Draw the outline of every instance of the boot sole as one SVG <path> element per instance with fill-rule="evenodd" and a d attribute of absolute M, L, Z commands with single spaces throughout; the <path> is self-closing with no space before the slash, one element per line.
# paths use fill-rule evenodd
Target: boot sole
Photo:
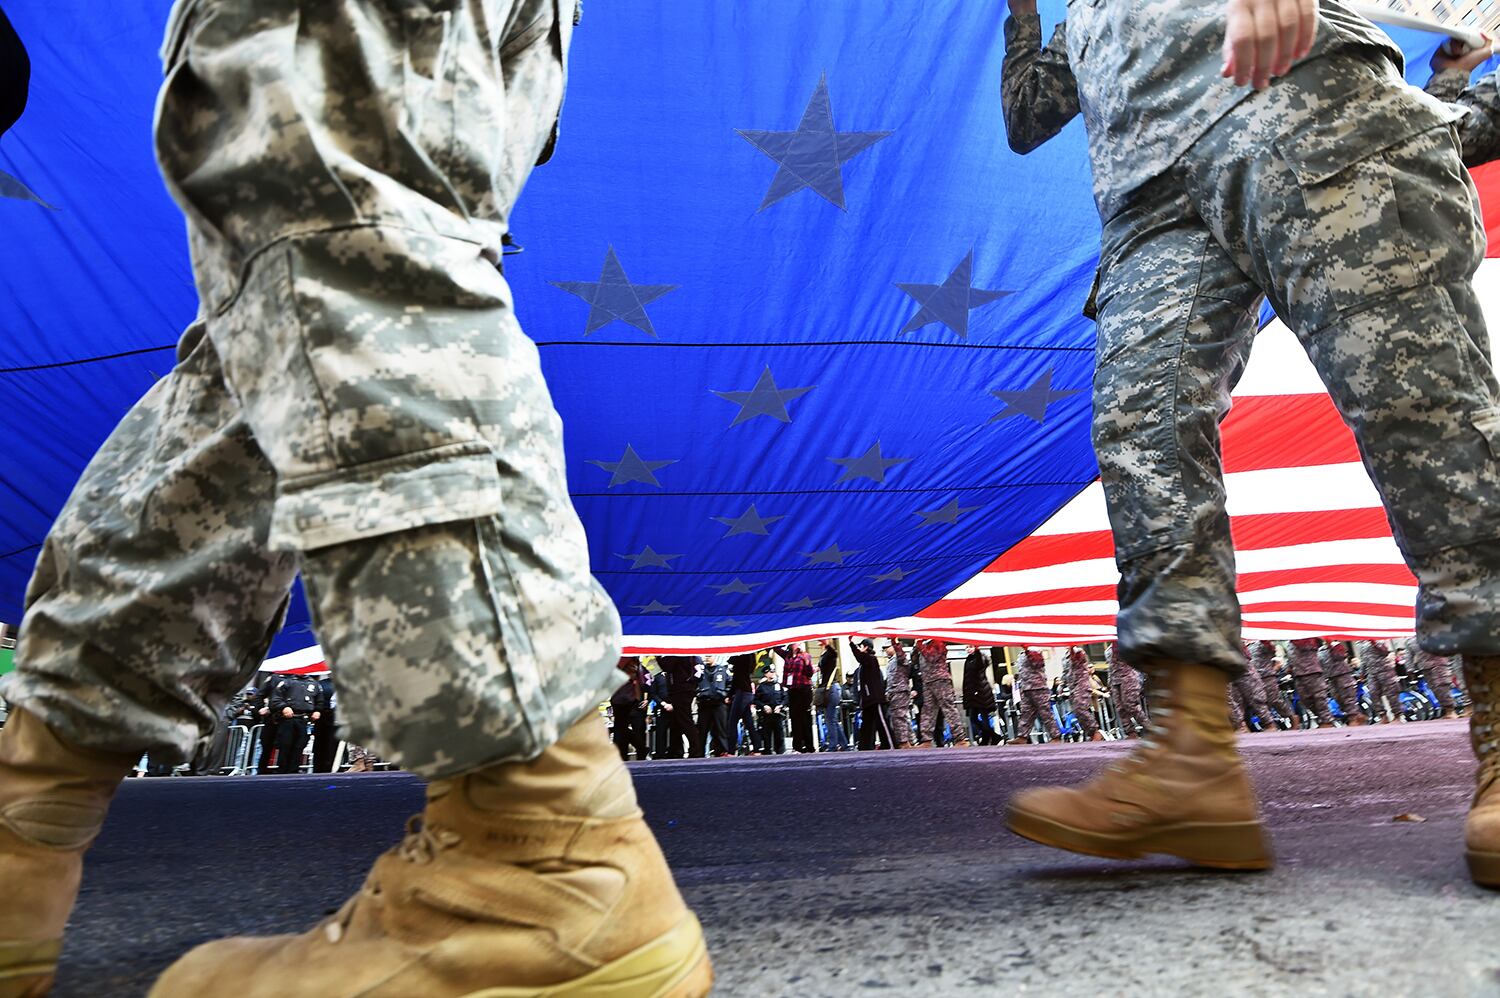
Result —
<path fill-rule="evenodd" d="M 1138 859 L 1150 854 L 1170 855 L 1205 868 L 1251 871 L 1269 869 L 1275 864 L 1260 822 L 1218 823 L 1179 823 L 1136 834 L 1109 835 L 1073 828 L 1039 816 L 1013 810 L 1008 813 L 1006 825 L 1015 834 L 1043 845 L 1077 853 L 1111 859 Z"/>
<path fill-rule="evenodd" d="M 0 940 L 0 998 L 40 998 L 48 993 L 53 983 L 61 946 L 61 940 L 37 942 L 17 942 Z"/>
<path fill-rule="evenodd" d="M 538 989 L 504 987 L 488 988 L 468 993 L 464 998 L 705 998 L 712 990 L 714 976 L 700 923 L 690 911 L 674 928 L 656 940 L 582 977 L 569 982 Z"/>
<path fill-rule="evenodd" d="M 1469 850 L 1466 854 L 1468 865 L 1472 880 L 1478 885 L 1494 889 L 1500 889 L 1500 853 Z"/>

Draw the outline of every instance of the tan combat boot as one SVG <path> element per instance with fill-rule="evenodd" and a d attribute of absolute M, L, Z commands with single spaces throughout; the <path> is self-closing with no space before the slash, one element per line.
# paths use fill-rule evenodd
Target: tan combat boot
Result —
<path fill-rule="evenodd" d="M 1479 765 L 1477 788 L 1465 829 L 1466 851 L 1471 876 L 1475 883 L 1489 888 L 1500 888 L 1500 726 L 1500 671 L 1500 656 L 1464 657 L 1464 665 L 1472 703 L 1471 740 Z"/>
<path fill-rule="evenodd" d="M 684 904 L 653 835 L 642 818 L 630 777 L 596 716 L 588 716 L 533 762 L 503 764 L 430 784 L 425 812 L 409 822 L 405 840 L 378 859 L 360 891 L 336 913 L 304 934 L 265 938 L 234 938 L 200 946 L 167 970 L 150 993 L 155 998 L 184 998 L 222 994 L 228 979 L 240 994 L 280 998 L 292 991 L 324 998 L 514 998 L 543 995 L 600 998 L 698 998 L 709 993 L 713 977 L 700 925 Z M 273 973 L 245 974 L 245 968 L 275 968 Z"/>
<path fill-rule="evenodd" d="M 25 710 L 13 709 L 0 735 L 0 907 L 0 998 L 36 998 L 47 993 L 53 980 L 65 926 L 80 887 L 83 854 L 101 828 L 109 802 L 136 758 L 88 751 L 62 741 L 43 722 Z"/>
<path fill-rule="evenodd" d="M 1076 788 L 1056 787 L 1029 790 L 1017 795 L 1010 804 L 1006 825 L 1017 834 L 1049 846 L 1107 858 L 1136 858 L 1152 852 L 1173 855 L 1205 867 L 1252 870 L 1270 868 L 1272 860 L 1251 786 L 1235 748 L 1235 735 L 1223 708 L 1228 677 L 1222 671 L 1196 664 L 1162 663 L 1153 668 L 1151 729 L 1130 756 L 1105 768 L 1095 779 Z"/>

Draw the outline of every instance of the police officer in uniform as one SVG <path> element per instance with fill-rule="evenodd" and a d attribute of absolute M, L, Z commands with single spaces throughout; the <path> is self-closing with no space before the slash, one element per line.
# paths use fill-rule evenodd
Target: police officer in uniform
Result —
<path fill-rule="evenodd" d="M 768 669 L 761 677 L 757 684 L 753 702 L 753 706 L 760 734 L 760 741 L 763 751 L 768 754 L 779 755 L 785 753 L 785 736 L 783 723 L 787 700 L 786 690 L 776 677 L 773 671 Z"/>
<path fill-rule="evenodd" d="M 270 712 L 278 717 L 277 756 L 275 772 L 282 774 L 300 773 L 302 756 L 309 738 L 311 725 L 319 719 L 326 706 L 321 682 L 313 676 L 286 676 L 274 686 L 270 701 Z"/>
<path fill-rule="evenodd" d="M 696 692 L 696 699 L 698 711 L 697 721 L 702 737 L 706 738 L 705 749 L 710 748 L 714 757 L 723 757 L 732 754 L 729 733 L 728 717 L 731 674 L 727 666 L 716 657 L 708 661 L 699 680 Z"/>
<path fill-rule="evenodd" d="M 337 731 L 337 692 L 331 673 L 320 678 L 321 695 L 324 708 L 313 726 L 313 772 L 332 773 L 339 742 Z"/>

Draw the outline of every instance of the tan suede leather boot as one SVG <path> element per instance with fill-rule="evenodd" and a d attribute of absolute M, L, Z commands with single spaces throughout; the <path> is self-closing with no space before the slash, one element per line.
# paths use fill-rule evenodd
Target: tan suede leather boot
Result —
<path fill-rule="evenodd" d="M 684 904 L 653 835 L 642 818 L 630 778 L 597 717 L 590 715 L 534 761 L 499 765 L 430 784 L 425 812 L 411 821 L 404 841 L 378 859 L 362 888 L 342 909 L 305 934 L 265 938 L 235 938 L 199 946 L 167 970 L 150 993 L 155 998 L 221 995 L 228 979 L 238 994 L 283 998 L 291 990 L 324 998 L 412 998 L 553 996 L 702 998 L 714 980 L 699 922 Z M 245 975 L 244 968 L 275 968 L 275 973 Z"/>
<path fill-rule="evenodd" d="M 1500 702 L 1500 657 L 1464 657 L 1464 664 L 1472 705 L 1471 740 L 1479 765 L 1476 791 L 1465 827 L 1466 853 L 1471 876 L 1475 883 L 1490 888 L 1500 888 Z"/>
<path fill-rule="evenodd" d="M 62 944 L 63 931 L 80 887 L 83 854 L 101 828 L 111 798 L 137 758 L 88 751 L 64 742 L 36 717 L 22 709 L 13 709 L 0 735 L 0 894 L 0 998 L 38 998 L 50 989 Z"/>
<path fill-rule="evenodd" d="M 1171 854 L 1200 866 L 1249 870 L 1270 868 L 1272 860 L 1251 786 L 1235 748 L 1235 737 L 1224 709 L 1228 675 L 1218 670 L 1195 664 L 1161 663 L 1152 668 L 1152 728 L 1128 757 L 1105 768 L 1091 781 L 1076 788 L 1054 787 L 1024 791 L 1011 801 L 1006 825 L 1019 835 L 1053 847 L 1107 858 L 1136 858 L 1149 853 Z"/>

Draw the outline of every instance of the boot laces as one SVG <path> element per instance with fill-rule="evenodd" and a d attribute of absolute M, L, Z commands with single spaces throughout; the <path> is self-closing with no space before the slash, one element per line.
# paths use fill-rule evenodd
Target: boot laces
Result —
<path fill-rule="evenodd" d="M 408 818 L 404 838 L 386 855 L 394 855 L 405 862 L 421 865 L 429 864 L 444 851 L 457 845 L 462 837 L 456 832 L 427 824 L 420 813 Z M 349 898 L 324 924 L 324 931 L 329 943 L 338 943 L 343 937 L 356 912 L 363 902 L 377 903 L 383 892 L 378 876 L 380 865 L 378 861 L 362 889 Z"/>

